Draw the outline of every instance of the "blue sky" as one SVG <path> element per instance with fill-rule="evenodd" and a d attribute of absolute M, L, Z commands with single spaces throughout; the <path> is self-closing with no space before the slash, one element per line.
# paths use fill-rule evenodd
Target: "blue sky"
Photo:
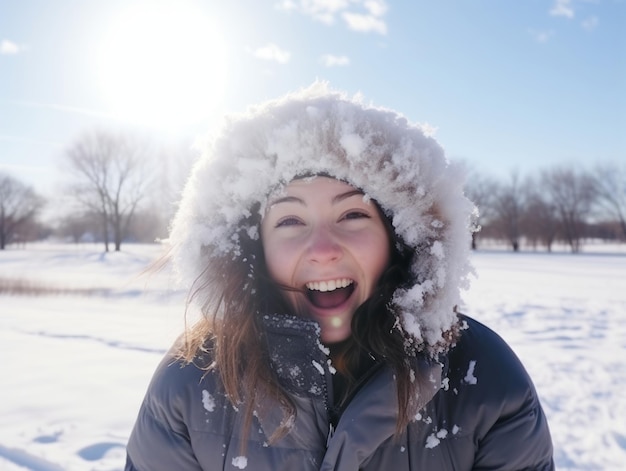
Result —
<path fill-rule="evenodd" d="M 506 178 L 514 169 L 526 174 L 553 165 L 573 164 L 589 166 L 598 161 L 626 160 L 626 0 L 411 0 L 231 0 L 227 1 L 35 0 L 0 0 L 0 168 L 45 193 L 54 191 L 62 176 L 59 164 L 66 148 L 84 132 L 97 128 L 133 128 L 168 141 L 184 141 L 213 127 L 224 113 L 243 111 L 248 105 L 279 96 L 321 79 L 350 94 L 359 93 L 374 104 L 396 109 L 412 121 L 429 124 L 451 159 L 463 159 L 481 171 Z"/>

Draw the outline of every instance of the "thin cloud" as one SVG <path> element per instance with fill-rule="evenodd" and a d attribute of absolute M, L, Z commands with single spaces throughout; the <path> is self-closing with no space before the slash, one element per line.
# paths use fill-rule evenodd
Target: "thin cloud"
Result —
<path fill-rule="evenodd" d="M 277 4 L 276 8 L 287 11 L 298 11 L 313 18 L 315 20 L 329 25 L 335 22 L 335 17 L 339 12 L 348 8 L 350 4 L 350 0 L 301 0 L 297 1 L 291 0 L 284 0 Z"/>
<path fill-rule="evenodd" d="M 371 15 L 377 17 L 383 17 L 386 13 L 388 8 L 384 0 L 368 0 L 363 3 L 365 7 Z"/>
<path fill-rule="evenodd" d="M 0 43 L 0 54 L 5 55 L 15 55 L 23 52 L 26 48 L 25 46 L 21 46 L 17 44 L 12 41 L 4 39 Z"/>
<path fill-rule="evenodd" d="M 367 32 L 375 32 L 384 35 L 387 33 L 386 23 L 375 16 L 352 13 L 345 12 L 342 16 L 349 28 L 354 31 L 369 33 Z"/>
<path fill-rule="evenodd" d="M 320 61 L 325 67 L 348 66 L 350 63 L 350 59 L 346 56 L 338 56 L 330 54 L 327 54 L 320 57 Z"/>
<path fill-rule="evenodd" d="M 50 167 L 42 165 L 40 166 L 34 165 L 20 164 L 10 164 L 0 163 L 0 169 L 3 169 L 11 173 L 15 172 L 18 173 L 33 173 L 45 175 L 50 173 Z"/>
<path fill-rule="evenodd" d="M 554 31 L 542 31 L 530 30 L 529 32 L 532 37 L 536 42 L 541 43 L 545 43 L 549 41 L 554 35 Z"/>
<path fill-rule="evenodd" d="M 581 22 L 582 27 L 587 31 L 592 31 L 596 29 L 599 23 L 599 19 L 597 17 L 593 16 L 586 19 Z"/>
<path fill-rule="evenodd" d="M 571 0 L 556 0 L 556 1 L 549 13 L 553 16 L 561 16 L 570 19 L 574 18 L 574 11 L 571 5 Z"/>
<path fill-rule="evenodd" d="M 19 142 L 24 142 L 28 141 L 28 139 L 24 137 L 20 136 L 8 135 L 0 135 L 0 141 Z"/>
<path fill-rule="evenodd" d="M 350 30 L 361 32 L 372 32 L 385 35 L 388 30 L 384 18 L 388 8 L 385 0 L 283 0 L 275 7 L 288 12 L 297 11 L 325 24 L 330 25 L 334 24 L 338 17 L 342 19 Z"/>
<path fill-rule="evenodd" d="M 65 143 L 55 140 L 29 136 L 25 136 L 9 135 L 4 134 L 0 136 L 0 142 L 23 143 L 40 143 L 51 144 L 57 146 L 62 145 Z M 0 164 L 0 168 L 4 165 Z M 7 168 L 7 164 L 3 166 Z"/>
<path fill-rule="evenodd" d="M 76 107 L 52 103 L 43 103 L 24 101 L 14 101 L 14 103 L 20 106 L 51 109 L 64 112 L 84 115 L 99 118 L 114 119 L 118 119 L 120 118 L 111 114 L 99 111 Z"/>
<path fill-rule="evenodd" d="M 265 46 L 257 49 L 253 51 L 253 55 L 258 58 L 264 60 L 274 61 L 283 64 L 287 63 L 290 59 L 291 55 L 290 52 L 284 50 L 272 43 L 270 43 Z"/>

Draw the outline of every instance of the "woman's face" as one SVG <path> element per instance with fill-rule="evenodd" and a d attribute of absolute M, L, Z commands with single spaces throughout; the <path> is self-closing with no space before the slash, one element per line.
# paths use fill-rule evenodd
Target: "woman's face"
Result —
<path fill-rule="evenodd" d="M 311 317 L 320 324 L 322 342 L 332 343 L 344 340 L 350 335 L 352 318 L 357 308 L 370 297 L 379 279 L 389 262 L 389 238 L 379 212 L 373 202 L 364 199 L 363 193 L 350 185 L 328 177 L 293 180 L 280 195 L 271 196 L 261 226 L 263 248 L 269 274 L 276 283 L 294 288 L 298 291 L 283 290 L 284 296 L 295 311 Z"/>

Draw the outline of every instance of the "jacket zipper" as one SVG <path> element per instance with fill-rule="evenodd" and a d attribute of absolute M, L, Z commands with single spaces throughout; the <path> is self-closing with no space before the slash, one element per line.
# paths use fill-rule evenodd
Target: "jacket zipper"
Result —
<path fill-rule="evenodd" d="M 383 362 L 378 361 L 373 365 L 367 371 L 358 381 L 350 393 L 341 403 L 337 409 L 335 407 L 333 397 L 332 373 L 328 370 L 329 375 L 326 382 L 327 396 L 326 400 L 327 412 L 327 417 L 329 425 L 329 431 L 327 441 L 327 446 L 331 439 L 335 429 L 331 415 L 335 416 L 337 424 L 338 423 L 342 415 L 353 399 L 373 376 L 377 372 L 382 368 Z"/>

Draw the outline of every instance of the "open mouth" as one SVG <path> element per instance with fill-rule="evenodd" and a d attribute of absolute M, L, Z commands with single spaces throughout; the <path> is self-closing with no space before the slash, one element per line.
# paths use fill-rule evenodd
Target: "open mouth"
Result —
<path fill-rule="evenodd" d="M 306 284 L 306 295 L 311 304 L 317 308 L 330 309 L 339 306 L 347 300 L 354 291 L 355 285 L 353 280 L 342 278 L 342 279 L 314 282 L 310 282 Z"/>

